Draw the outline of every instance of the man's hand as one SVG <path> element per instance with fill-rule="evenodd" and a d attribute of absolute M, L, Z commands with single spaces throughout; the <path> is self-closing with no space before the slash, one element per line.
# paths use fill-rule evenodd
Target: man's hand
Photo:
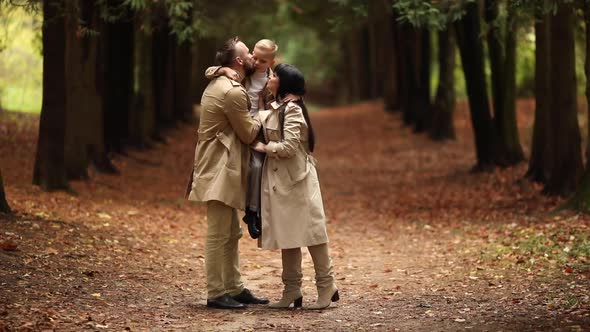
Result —
<path fill-rule="evenodd" d="M 261 142 L 257 142 L 252 148 L 256 151 L 262 153 L 266 153 L 266 144 L 265 144 Z"/>
<path fill-rule="evenodd" d="M 223 75 L 231 79 L 239 82 L 241 81 L 240 76 L 236 71 L 228 67 L 220 67 L 217 72 L 219 75 L 219 76 Z"/>
<path fill-rule="evenodd" d="M 293 102 L 297 101 L 301 99 L 301 96 L 296 95 L 292 94 L 288 94 L 284 97 L 283 101 L 286 102 Z"/>

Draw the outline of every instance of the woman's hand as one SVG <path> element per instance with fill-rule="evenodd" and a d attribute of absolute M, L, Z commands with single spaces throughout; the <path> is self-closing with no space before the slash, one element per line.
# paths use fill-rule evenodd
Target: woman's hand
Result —
<path fill-rule="evenodd" d="M 218 73 L 220 76 L 223 75 L 233 80 L 240 82 L 241 80 L 239 75 L 236 71 L 231 68 L 227 67 L 222 67 L 218 69 Z"/>
<path fill-rule="evenodd" d="M 297 95 L 291 94 L 287 94 L 283 99 L 284 102 L 292 102 L 299 101 L 301 98 L 302 97 Z"/>
<path fill-rule="evenodd" d="M 266 153 L 266 144 L 265 144 L 261 142 L 257 142 L 252 148 L 256 151 L 262 153 Z"/>

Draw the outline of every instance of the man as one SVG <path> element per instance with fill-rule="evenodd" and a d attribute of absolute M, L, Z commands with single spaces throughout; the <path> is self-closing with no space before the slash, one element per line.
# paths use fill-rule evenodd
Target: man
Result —
<path fill-rule="evenodd" d="M 207 217 L 208 227 L 205 251 L 205 268 L 207 283 L 207 306 L 225 309 L 245 308 L 245 304 L 267 304 L 268 300 L 255 297 L 249 290 L 244 287 L 239 269 L 238 242 L 242 235 L 237 209 L 245 209 L 246 184 L 249 155 L 249 145 L 255 139 L 260 129 L 260 123 L 249 116 L 250 102 L 246 91 L 239 81 L 231 80 L 223 75 L 212 80 L 204 91 L 201 101 L 201 112 L 192 183 L 188 200 L 207 202 Z M 254 72 L 254 60 L 246 45 L 236 37 L 227 41 L 216 55 L 216 61 L 222 66 L 233 68 L 242 78 Z"/>

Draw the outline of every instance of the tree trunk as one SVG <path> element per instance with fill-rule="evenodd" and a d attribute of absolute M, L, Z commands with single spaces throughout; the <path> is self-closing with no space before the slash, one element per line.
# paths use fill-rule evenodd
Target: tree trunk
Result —
<path fill-rule="evenodd" d="M 401 35 L 406 36 L 403 40 L 401 47 L 403 60 L 402 73 L 403 71 L 402 98 L 403 121 L 405 125 L 413 125 L 416 121 L 419 96 L 418 91 L 418 61 L 420 34 L 419 30 L 407 24 L 401 28 Z"/>
<path fill-rule="evenodd" d="M 477 162 L 473 170 L 476 171 L 487 170 L 493 168 L 496 158 L 496 151 L 494 143 L 494 137 L 495 133 L 488 101 L 487 87 L 484 66 L 484 59 L 483 44 L 480 38 L 481 29 L 477 3 L 469 3 L 466 7 L 466 14 L 461 20 L 457 22 L 455 27 L 465 78 L 475 142 Z"/>
<path fill-rule="evenodd" d="M 431 58 L 430 31 L 426 28 L 420 28 L 418 43 L 419 43 L 418 51 L 416 56 L 417 62 L 417 66 L 416 71 L 418 75 L 417 79 L 416 112 L 416 119 L 414 128 L 415 132 L 423 132 L 429 128 L 431 121 L 431 102 L 430 98 L 431 92 L 430 84 L 431 68 Z"/>
<path fill-rule="evenodd" d="M 361 90 L 361 100 L 368 100 L 374 98 L 372 94 L 372 82 L 371 78 L 373 74 L 370 69 L 371 67 L 371 54 L 369 40 L 369 30 L 366 24 L 361 28 L 360 35 L 360 45 L 361 55 L 359 59 L 360 61 L 361 75 L 359 78 Z"/>
<path fill-rule="evenodd" d="M 194 56 L 192 82 L 193 80 L 194 87 L 193 92 L 194 92 L 192 100 L 194 104 L 200 104 L 202 94 L 209 82 L 204 75 L 206 69 L 210 66 L 214 64 L 214 60 L 217 41 L 213 38 L 199 37 L 196 42 L 193 49 Z"/>
<path fill-rule="evenodd" d="M 455 132 L 453 122 L 453 114 L 455 106 L 454 74 L 455 62 L 455 55 L 454 33 L 452 30 L 452 25 L 449 25 L 446 30 L 438 31 L 438 44 L 439 80 L 435 100 L 432 111 L 432 115 L 433 119 L 430 128 L 430 137 L 435 140 L 455 139 Z"/>
<path fill-rule="evenodd" d="M 370 19 L 372 19 L 372 32 L 374 35 L 374 42 L 377 46 L 375 50 L 375 67 L 373 72 L 377 81 L 378 95 L 383 97 L 385 109 L 387 111 L 393 111 L 399 108 L 398 93 L 398 87 L 397 62 L 394 42 L 395 40 L 393 30 L 393 11 L 389 0 L 385 0 L 368 1 Z"/>
<path fill-rule="evenodd" d="M 585 89 L 587 104 L 587 110 L 590 110 L 590 4 L 587 0 L 584 4 L 584 17 L 586 38 L 585 39 L 585 69 L 586 85 Z M 590 130 L 588 130 L 587 137 L 587 142 L 585 155 L 586 157 L 587 169 L 590 158 Z M 590 111 L 587 111 L 587 125 L 590 129 Z"/>
<path fill-rule="evenodd" d="M 549 35 L 550 17 L 546 13 L 537 18 L 535 25 L 535 98 L 536 102 L 535 115 L 533 129 L 533 137 L 529 167 L 526 176 L 533 181 L 538 182 L 545 183 L 549 177 L 550 166 L 553 159 L 553 141 L 550 128 L 551 124 L 549 113 L 551 102 L 550 72 L 549 71 L 551 60 Z"/>
<path fill-rule="evenodd" d="M 175 122 L 173 114 L 174 83 L 173 78 L 174 70 L 174 51 L 173 38 L 171 38 L 165 7 L 163 4 L 159 9 L 159 15 L 156 28 L 155 26 L 152 52 L 153 68 L 153 76 L 155 108 L 158 130 L 162 127 L 171 127 Z"/>
<path fill-rule="evenodd" d="M 43 18 L 44 22 L 42 39 L 43 45 L 43 97 L 36 157 L 34 169 L 33 184 L 39 185 L 44 191 L 65 189 L 69 188 L 66 176 L 64 149 L 65 141 L 66 107 L 65 58 L 65 22 L 60 10 L 63 6 L 63 1 L 53 0 L 43 0 Z"/>
<path fill-rule="evenodd" d="M 579 184 L 576 192 L 567 205 L 576 210 L 583 212 L 590 212 L 590 167 L 587 166 L 590 159 L 590 142 L 588 142 L 586 148 L 586 168 Z M 586 35 L 586 45 L 585 43 L 586 51 L 585 65 L 586 85 L 586 95 L 588 108 L 590 105 L 590 5 L 585 1 L 584 8 L 584 16 Z M 590 125 L 590 112 L 588 112 L 589 122 Z"/>
<path fill-rule="evenodd" d="M 501 121 L 497 121 L 498 126 L 499 138 L 501 142 L 501 159 L 504 165 L 514 165 L 524 161 L 524 154 L 521 146 L 517 121 L 516 106 L 516 64 L 517 50 L 516 43 L 517 29 L 516 22 L 513 24 L 509 23 L 509 27 L 506 32 L 506 43 L 505 41 L 506 53 L 504 67 L 504 95 L 505 101 L 503 109 L 503 115 Z M 511 15 L 509 14 L 509 22 L 511 21 Z"/>
<path fill-rule="evenodd" d="M 175 40 L 174 42 L 176 50 L 175 57 L 174 109 L 176 118 L 184 122 L 189 122 L 194 119 L 193 112 L 192 92 L 193 88 L 192 84 L 191 73 L 188 69 L 192 67 L 192 61 L 191 46 L 187 41 L 180 44 Z"/>
<path fill-rule="evenodd" d="M 134 83 L 133 88 L 133 100 L 129 115 L 129 127 L 128 125 L 130 143 L 139 148 L 147 148 L 151 147 L 151 139 L 155 133 L 155 103 L 153 86 L 152 61 L 152 32 L 148 16 L 144 17 L 136 17 L 134 35 L 135 42 L 134 59 L 135 66 L 133 79 Z"/>
<path fill-rule="evenodd" d="M 549 68 L 551 77 L 550 89 L 553 94 L 550 110 L 550 115 L 554 152 L 549 178 L 544 192 L 551 194 L 566 195 L 575 190 L 582 174 L 583 168 L 581 149 L 581 138 L 577 116 L 577 102 L 575 68 L 574 10 L 572 6 L 563 4 L 559 8 L 556 15 L 551 18 L 550 36 L 551 60 Z"/>
<path fill-rule="evenodd" d="M 485 16 L 490 30 L 487 36 L 492 78 L 492 91 L 494 110 L 498 141 L 498 150 L 497 163 L 502 166 L 508 166 L 516 164 L 524 160 L 524 154 L 520 145 L 516 115 L 516 30 L 517 26 L 513 16 L 513 12 L 509 10 L 506 27 L 503 32 L 498 25 L 498 1 L 485 0 Z M 501 42 L 503 37 L 505 42 Z"/>
<path fill-rule="evenodd" d="M 1 170 L 0 171 L 0 212 L 5 213 L 11 213 L 11 211 L 10 207 L 7 202 L 4 189 L 3 180 Z"/>
<path fill-rule="evenodd" d="M 107 24 L 105 36 L 100 38 L 105 40 L 104 51 L 106 60 L 104 71 L 104 83 L 103 87 L 104 95 L 104 117 L 105 121 L 104 132 L 106 148 L 108 152 L 123 152 L 124 145 L 127 141 L 129 137 L 128 127 L 129 119 L 129 110 L 131 106 L 133 81 L 133 55 L 134 49 L 132 15 L 126 14 L 119 20 L 115 22 Z M 110 0 L 109 6 L 121 6 L 124 0 Z"/>
<path fill-rule="evenodd" d="M 374 6 L 369 5 L 368 18 L 368 45 L 369 43 L 368 52 L 368 65 L 366 68 L 370 75 L 370 99 L 378 98 L 382 97 L 383 86 L 382 77 L 382 71 L 383 69 L 380 65 L 380 54 L 382 51 L 381 39 L 379 35 L 381 34 L 378 23 L 378 18 L 375 12 L 371 10 Z M 370 2 L 381 1 L 379 0 L 374 0 Z"/>
<path fill-rule="evenodd" d="M 112 172 L 114 168 L 107 157 L 104 145 L 104 120 L 102 100 L 99 85 L 100 67 L 98 63 L 99 37 L 79 34 L 80 29 L 79 18 L 71 16 L 66 19 L 66 71 L 67 111 L 65 156 L 67 176 L 71 179 L 84 179 L 88 178 L 87 168 L 92 161 L 99 171 Z M 79 1 L 78 6 L 81 10 L 80 17 L 87 27 L 100 33 L 102 29 L 99 25 L 99 13 L 97 9 L 91 2 Z"/>

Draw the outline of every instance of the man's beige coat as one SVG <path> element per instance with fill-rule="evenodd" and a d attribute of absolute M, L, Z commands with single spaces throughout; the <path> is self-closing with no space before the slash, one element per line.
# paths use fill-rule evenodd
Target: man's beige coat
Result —
<path fill-rule="evenodd" d="M 248 145 L 255 139 L 260 129 L 260 123 L 249 116 L 250 103 L 245 88 L 239 83 L 222 76 L 213 79 L 204 91 L 201 101 L 201 110 L 194 164 L 192 183 L 190 187 L 189 200 L 205 202 L 215 200 L 237 209 L 244 209 L 245 203 L 248 161 L 250 154 Z"/>

